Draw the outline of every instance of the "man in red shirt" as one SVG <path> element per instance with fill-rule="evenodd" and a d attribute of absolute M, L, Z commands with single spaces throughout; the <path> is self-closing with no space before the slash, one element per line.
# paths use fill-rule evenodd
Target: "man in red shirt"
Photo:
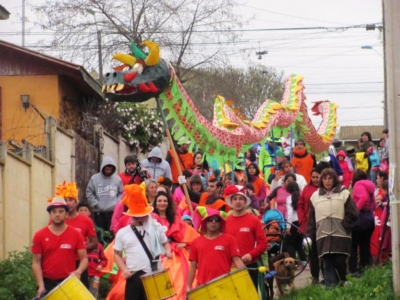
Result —
<path fill-rule="evenodd" d="M 33 238 L 33 244 L 31 250 L 33 255 L 32 268 L 38 287 L 36 296 L 40 297 L 44 294 L 49 292 L 60 283 L 72 274 L 79 277 L 87 267 L 88 263 L 85 244 L 82 235 L 75 229 L 67 225 L 65 222 L 69 208 L 63 198 L 55 196 L 51 201 L 51 204 L 47 207 L 50 217 L 51 223 L 46 227 L 36 232 Z M 75 263 L 77 255 L 79 258 L 79 264 L 77 269 Z"/>
<path fill-rule="evenodd" d="M 78 190 L 75 183 L 71 182 L 67 184 L 64 181 L 64 183 L 56 187 L 56 195 L 64 198 L 67 205 L 69 209 L 65 221 L 66 224 L 76 229 L 82 235 L 85 242 L 87 251 L 97 249 L 98 240 L 97 235 L 95 230 L 95 226 L 92 219 L 77 212 L 78 198 Z M 80 279 L 85 286 L 89 288 L 88 270 L 85 270 L 81 275 Z M 78 265 L 79 263 L 78 256 L 76 263 Z"/>
<path fill-rule="evenodd" d="M 258 262 L 262 254 L 266 251 L 267 245 L 267 241 L 260 220 L 256 217 L 248 213 L 247 210 L 251 203 L 250 199 L 246 194 L 242 186 L 230 185 L 225 190 L 226 197 L 225 199 L 226 203 L 232 208 L 233 212 L 226 220 L 226 233 L 232 235 L 235 239 L 238 245 L 242 261 L 249 269 L 249 273 L 256 289 L 258 289 Z"/>
<path fill-rule="evenodd" d="M 138 159 L 136 155 L 132 154 L 125 157 L 124 160 L 125 168 L 126 168 L 124 172 L 120 173 L 119 176 L 121 178 L 123 185 L 124 186 L 128 184 L 139 184 L 143 182 L 145 178 L 145 177 L 140 176 L 147 174 L 147 170 L 143 168 L 139 167 L 139 163 Z"/>
<path fill-rule="evenodd" d="M 188 275 L 187 290 L 190 291 L 195 277 L 196 269 L 198 270 L 197 279 L 199 285 L 204 284 L 222 275 L 229 273 L 232 263 L 238 268 L 244 268 L 244 264 L 240 258 L 235 239 L 231 236 L 224 233 L 225 221 L 218 211 L 214 211 L 204 218 L 202 219 L 201 228 L 203 235 L 195 239 L 192 243 L 189 258 L 190 263 Z"/>

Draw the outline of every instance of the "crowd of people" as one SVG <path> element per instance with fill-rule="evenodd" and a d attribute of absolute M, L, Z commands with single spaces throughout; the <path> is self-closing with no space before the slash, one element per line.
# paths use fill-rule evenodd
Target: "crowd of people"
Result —
<path fill-rule="evenodd" d="M 141 277 L 168 268 L 177 299 L 185 299 L 186 293 L 201 285 L 230 272 L 232 265 L 238 268 L 248 268 L 255 290 L 264 289 L 257 268 L 264 263 L 260 260 L 274 242 L 266 237 L 266 231 L 280 230 L 277 223 L 262 224 L 267 211 L 277 211 L 286 221 L 282 250 L 298 261 L 298 267 L 305 267 L 308 261 L 303 244 L 304 237 L 310 237 L 309 264 L 314 283 L 322 283 L 329 287 L 344 284 L 347 272 L 357 277 L 375 260 L 383 261 L 390 258 L 390 218 L 388 190 L 388 131 L 384 130 L 379 145 L 375 146 L 369 132 L 362 133 L 357 149 L 351 146 L 328 154 L 318 164 L 314 155 L 308 152 L 305 140 L 298 139 L 290 149 L 278 140 L 269 137 L 264 145 L 256 145 L 245 153 L 242 161 L 219 166 L 200 151 L 189 153 L 190 140 L 180 139 L 175 153 L 170 149 L 164 160 L 160 147 L 155 147 L 141 163 L 135 154 L 125 157 L 125 171 L 116 175 L 116 165 L 111 157 L 104 157 L 99 173 L 92 176 L 86 190 L 86 201 L 78 202 L 78 191 L 74 182 L 57 185 L 55 194 L 47 208 L 50 218 L 49 224 L 34 235 L 32 248 L 33 258 L 32 269 L 38 285 L 37 297 L 46 294 L 72 274 L 78 276 L 86 287 L 97 297 L 99 278 L 115 262 L 119 270 L 108 299 L 146 300 Z M 105 253 L 97 237 L 96 228 L 111 233 L 111 250 Z"/>

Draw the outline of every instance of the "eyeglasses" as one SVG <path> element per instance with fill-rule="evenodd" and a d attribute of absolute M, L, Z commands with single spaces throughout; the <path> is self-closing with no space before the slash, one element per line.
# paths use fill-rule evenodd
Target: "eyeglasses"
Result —
<path fill-rule="evenodd" d="M 216 223 L 220 223 L 221 221 L 219 217 L 212 217 L 210 218 L 209 219 L 208 217 L 207 222 L 211 222 L 215 221 Z"/>

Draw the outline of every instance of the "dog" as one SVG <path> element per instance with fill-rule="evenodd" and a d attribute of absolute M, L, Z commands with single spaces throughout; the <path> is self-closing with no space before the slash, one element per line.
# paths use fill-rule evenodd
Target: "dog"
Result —
<path fill-rule="evenodd" d="M 276 272 L 275 278 L 278 289 L 281 296 L 283 296 L 284 292 L 282 286 L 284 284 L 288 284 L 292 291 L 295 288 L 294 283 L 295 272 L 296 266 L 296 260 L 291 257 L 288 256 L 281 259 L 275 261 L 273 264 L 274 269 Z"/>
<path fill-rule="evenodd" d="M 276 271 L 274 264 L 274 263 L 290 257 L 289 253 L 285 252 L 283 252 L 279 254 L 268 259 L 268 264 L 270 274 L 271 273 L 275 273 L 272 271 Z M 267 299 L 269 300 L 274 298 L 274 292 L 273 285 L 275 276 L 278 276 L 278 274 L 275 275 L 266 277 L 266 279 L 264 280 L 266 292 L 267 294 Z"/>

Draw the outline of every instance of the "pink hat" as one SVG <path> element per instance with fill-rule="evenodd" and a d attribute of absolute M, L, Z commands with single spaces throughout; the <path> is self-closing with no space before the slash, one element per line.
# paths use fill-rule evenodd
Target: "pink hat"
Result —
<path fill-rule="evenodd" d="M 195 229 L 201 232 L 204 232 L 206 228 L 206 223 L 208 218 L 214 216 L 219 216 L 221 219 L 221 232 L 225 232 L 225 217 L 226 219 L 227 215 L 225 212 L 210 208 L 203 206 L 197 206 L 193 213 L 192 218 L 194 226 Z"/>
<path fill-rule="evenodd" d="M 229 185 L 231 186 L 227 186 L 224 191 L 224 194 L 228 196 L 225 197 L 225 202 L 231 207 L 232 207 L 231 198 L 235 195 L 239 195 L 243 196 L 246 200 L 246 206 L 248 206 L 252 203 L 251 202 L 250 198 L 246 195 L 245 190 L 242 186 L 236 185 Z"/>
<path fill-rule="evenodd" d="M 65 199 L 63 197 L 55 196 L 55 197 L 51 199 L 50 204 L 47 208 L 48 213 L 49 212 L 54 208 L 60 207 L 65 208 L 65 209 L 68 213 L 69 209 L 69 207 L 66 203 Z"/>
<path fill-rule="evenodd" d="M 337 153 L 336 157 L 341 156 L 346 157 L 347 156 L 345 152 L 346 151 L 341 150 Z"/>

